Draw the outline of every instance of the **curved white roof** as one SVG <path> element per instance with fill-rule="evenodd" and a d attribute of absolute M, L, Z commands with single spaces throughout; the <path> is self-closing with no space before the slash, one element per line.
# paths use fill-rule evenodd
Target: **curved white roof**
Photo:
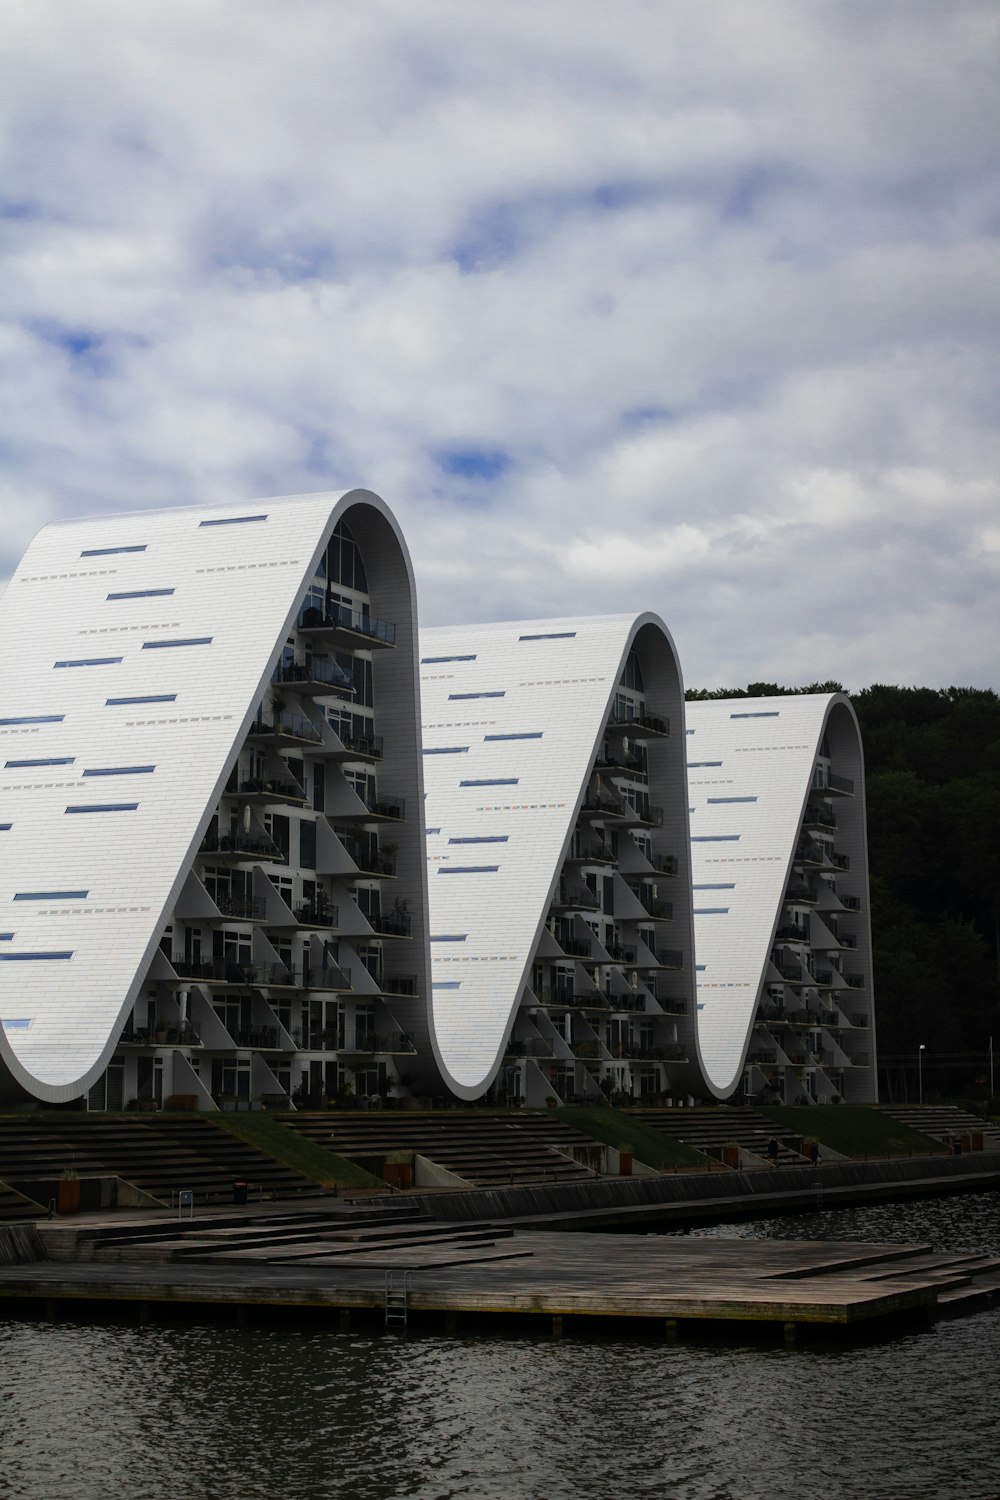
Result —
<path fill-rule="evenodd" d="M 849 700 L 842 695 L 791 695 L 777 697 L 696 701 L 687 703 L 687 751 L 700 1062 L 707 1083 L 720 1098 L 729 1095 L 740 1078 L 820 747 L 829 724 L 836 735 L 841 764 L 846 756 L 862 799 L 863 771 L 857 722 Z M 862 813 L 862 836 L 853 857 L 865 862 Z"/>
<path fill-rule="evenodd" d="M 664 624 L 653 614 L 487 624 L 420 630 L 420 645 L 432 978 L 432 1040 L 438 1062 L 452 1090 L 462 1098 L 478 1098 L 495 1075 L 553 893 L 630 648 L 643 629 L 656 631 L 669 690 L 682 721 L 683 697 L 673 644 Z M 671 750 L 677 760 L 676 799 L 683 802 L 683 723 L 674 722 Z M 676 943 L 690 951 L 690 929 L 682 917 Z M 687 886 L 685 851 L 681 846 L 679 890 Z"/>
<path fill-rule="evenodd" d="M 22 1089 L 51 1103 L 78 1096 L 100 1074 L 134 999 L 295 615 L 303 592 L 339 519 L 356 506 L 394 535 L 411 581 L 405 546 L 385 503 L 365 490 L 218 506 L 116 514 L 47 526 L 36 536 L 0 603 L 0 918 L 0 1068 Z"/>

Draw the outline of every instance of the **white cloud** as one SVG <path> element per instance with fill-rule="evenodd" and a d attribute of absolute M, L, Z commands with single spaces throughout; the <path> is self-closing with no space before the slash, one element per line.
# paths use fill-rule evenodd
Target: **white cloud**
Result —
<path fill-rule="evenodd" d="M 98 0 L 44 6 L 11 0 L 1 80 L 4 255 L 0 351 L 15 377 L 0 419 L 1 578 L 43 518 L 86 511 L 365 484 L 385 495 L 407 529 L 427 621 L 646 607 L 661 611 L 681 647 L 688 681 L 713 684 L 756 679 L 997 683 L 995 609 L 997 237 L 997 11 L 985 0 L 803 6 L 796 0 L 621 0 L 614 8 L 511 0 L 475 10 L 456 0 L 375 0 L 364 7 L 313 0 L 183 0 L 167 8 Z M 447 454 L 493 455 L 495 478 L 464 477 Z"/>

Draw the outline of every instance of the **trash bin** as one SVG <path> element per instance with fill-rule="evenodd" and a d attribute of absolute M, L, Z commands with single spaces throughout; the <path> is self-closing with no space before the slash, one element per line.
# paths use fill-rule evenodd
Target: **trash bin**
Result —
<path fill-rule="evenodd" d="M 248 1202 L 248 1195 L 249 1185 L 247 1181 L 242 1179 L 234 1179 L 232 1186 L 233 1188 L 233 1201 L 234 1205 L 246 1205 Z"/>

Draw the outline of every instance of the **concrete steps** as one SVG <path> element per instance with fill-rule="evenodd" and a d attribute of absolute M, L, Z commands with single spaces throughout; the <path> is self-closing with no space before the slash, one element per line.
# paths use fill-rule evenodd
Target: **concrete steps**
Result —
<path fill-rule="evenodd" d="M 955 1106 L 895 1106 L 883 1105 L 880 1110 L 891 1118 L 945 1144 L 949 1144 L 965 1136 L 978 1135 L 983 1136 L 983 1148 L 988 1151 L 1000 1151 L 1000 1129 L 970 1112 Z"/>
<path fill-rule="evenodd" d="M 783 1131 L 772 1122 L 762 1119 L 759 1110 L 734 1106 L 670 1110 L 656 1109 L 628 1109 L 627 1115 L 679 1142 L 709 1154 L 718 1155 L 724 1146 L 735 1145 L 769 1165 L 767 1146 L 772 1137 L 779 1143 L 778 1165 L 801 1165 L 809 1159 L 798 1150 L 798 1138 L 793 1132 Z"/>

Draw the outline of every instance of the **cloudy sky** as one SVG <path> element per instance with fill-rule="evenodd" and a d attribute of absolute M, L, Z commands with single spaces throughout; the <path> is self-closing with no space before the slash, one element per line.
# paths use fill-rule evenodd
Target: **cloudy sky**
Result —
<path fill-rule="evenodd" d="M 426 623 L 652 607 L 668 622 L 691 685 L 824 680 L 999 686 L 1000 500 L 996 430 L 1000 206 L 999 11 L 992 0 L 636 0 L 262 0 L 0 0 L 3 402 L 0 408 L 0 581 L 43 520 L 82 513 L 367 485 L 397 510 L 411 546 Z"/>

